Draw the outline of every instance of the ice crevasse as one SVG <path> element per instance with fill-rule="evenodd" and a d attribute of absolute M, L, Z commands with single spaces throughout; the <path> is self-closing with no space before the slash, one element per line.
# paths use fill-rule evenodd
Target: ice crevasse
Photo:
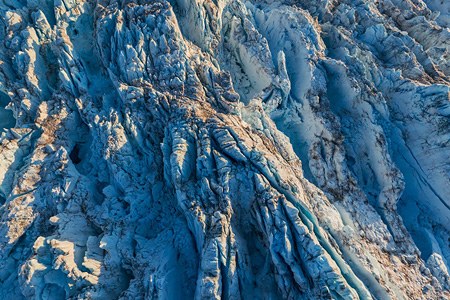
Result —
<path fill-rule="evenodd" d="M 0 0 L 0 299 L 450 299 L 450 6 L 446 0 L 157 0 L 153 1 L 97 0 Z"/>

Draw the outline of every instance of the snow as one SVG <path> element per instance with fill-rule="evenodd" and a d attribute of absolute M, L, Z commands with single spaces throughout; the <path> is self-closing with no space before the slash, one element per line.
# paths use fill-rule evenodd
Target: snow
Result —
<path fill-rule="evenodd" d="M 0 4 L 0 156 L 0 299 L 268 299 L 449 299 L 450 149 L 449 52 L 448 4 L 434 0 L 282 1 L 233 0 L 83 1 L 8 1 Z"/>

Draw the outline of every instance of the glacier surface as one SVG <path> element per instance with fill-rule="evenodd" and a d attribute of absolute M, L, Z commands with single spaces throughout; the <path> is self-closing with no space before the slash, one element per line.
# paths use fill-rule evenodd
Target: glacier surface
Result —
<path fill-rule="evenodd" d="M 449 299 L 450 293 L 450 1 L 443 0 L 84 0 L 0 0 L 0 299 Z"/>

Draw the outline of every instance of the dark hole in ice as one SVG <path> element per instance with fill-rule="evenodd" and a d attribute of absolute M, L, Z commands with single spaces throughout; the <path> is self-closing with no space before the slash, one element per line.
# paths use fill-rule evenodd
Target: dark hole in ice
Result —
<path fill-rule="evenodd" d="M 12 128 L 15 126 L 16 122 L 12 111 L 8 109 L 4 108 L 10 103 L 11 100 L 8 95 L 0 91 L 0 130 Z"/>
<path fill-rule="evenodd" d="M 75 165 L 79 164 L 81 162 L 80 153 L 80 145 L 78 144 L 76 144 L 71 152 L 69 156 L 72 161 Z"/>
<path fill-rule="evenodd" d="M 78 35 L 78 30 L 76 29 L 74 29 L 73 32 L 74 35 Z"/>

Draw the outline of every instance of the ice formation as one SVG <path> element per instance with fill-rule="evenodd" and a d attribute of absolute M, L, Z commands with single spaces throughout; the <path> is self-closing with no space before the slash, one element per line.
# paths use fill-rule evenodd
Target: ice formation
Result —
<path fill-rule="evenodd" d="M 450 295 L 450 2 L 446 0 L 153 0 L 0 0 L 0 299 L 420 299 L 448 299 Z"/>

